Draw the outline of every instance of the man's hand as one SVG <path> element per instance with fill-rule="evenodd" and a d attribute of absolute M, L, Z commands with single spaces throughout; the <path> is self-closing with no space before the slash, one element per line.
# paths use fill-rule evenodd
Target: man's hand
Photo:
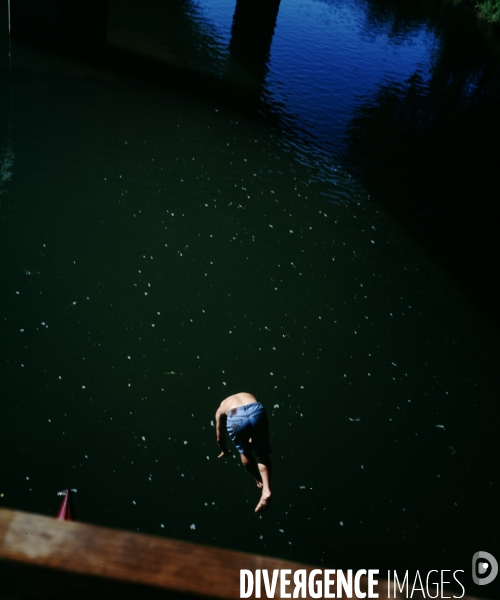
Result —
<path fill-rule="evenodd" d="M 225 449 L 224 448 L 220 454 L 219 454 L 218 458 L 225 457 L 223 456 L 228 456 L 231 452 L 231 450 Z"/>

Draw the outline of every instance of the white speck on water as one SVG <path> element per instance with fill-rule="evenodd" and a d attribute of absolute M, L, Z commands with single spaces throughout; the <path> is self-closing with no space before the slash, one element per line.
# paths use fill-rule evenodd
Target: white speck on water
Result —
<path fill-rule="evenodd" d="M 136 505 L 136 501 L 132 501 L 132 504 Z"/>
<path fill-rule="evenodd" d="M 146 440 L 145 436 L 142 436 L 142 440 L 145 441 L 146 441 Z"/>
<path fill-rule="evenodd" d="M 190 527 L 191 530 L 195 530 L 196 528 L 195 524 L 191 524 Z"/>
<path fill-rule="evenodd" d="M 126 357 L 130 360 L 131 360 L 131 357 L 129 356 Z"/>
<path fill-rule="evenodd" d="M 48 419 L 49 424 L 51 421 L 51 419 Z"/>
<path fill-rule="evenodd" d="M 26 480 L 29 480 L 29 477 L 27 475 Z"/>
<path fill-rule="evenodd" d="M 184 445 L 185 445 L 189 442 L 186 441 L 184 441 Z"/>
<path fill-rule="evenodd" d="M 438 424 L 437 423 L 436 428 L 439 428 L 445 430 L 445 429 L 444 425 Z"/>
<path fill-rule="evenodd" d="M 82 385 L 82 389 L 86 389 L 86 386 L 84 385 Z"/>
<path fill-rule="evenodd" d="M 209 456 L 206 456 L 206 459 L 209 460 Z"/>
<path fill-rule="evenodd" d="M 343 525 L 343 521 L 341 521 L 339 522 L 342 527 Z"/>
<path fill-rule="evenodd" d="M 24 329 L 20 329 L 20 332 L 24 332 L 25 330 Z"/>
<path fill-rule="evenodd" d="M 283 533 L 284 533 L 284 530 L 283 529 L 279 529 L 280 532 Z"/>
<path fill-rule="evenodd" d="M 396 363 L 392 362 L 391 363 L 393 366 L 397 366 Z"/>
<path fill-rule="evenodd" d="M 88 459 L 88 455 L 85 455 L 85 459 Z"/>
<path fill-rule="evenodd" d="M 306 489 L 306 486 L 299 486 L 299 489 Z"/>
<path fill-rule="evenodd" d="M 274 407 L 275 408 L 279 408 L 279 404 L 275 404 Z"/>
<path fill-rule="evenodd" d="M 165 527 L 164 524 L 161 524 L 160 527 L 163 528 Z"/>
<path fill-rule="evenodd" d="M 223 385 L 226 386 L 226 382 L 222 382 Z"/>

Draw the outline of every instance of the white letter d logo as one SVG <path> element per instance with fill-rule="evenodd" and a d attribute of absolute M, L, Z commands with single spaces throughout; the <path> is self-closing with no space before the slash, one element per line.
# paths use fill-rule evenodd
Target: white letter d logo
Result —
<path fill-rule="evenodd" d="M 489 553 L 484 551 L 480 551 L 473 554 L 472 565 L 472 577 L 475 584 L 480 585 L 486 585 L 492 582 L 496 577 L 498 573 L 498 564 L 495 558 Z M 491 568 L 491 573 L 486 577 L 480 579 L 477 575 L 478 572 L 481 575 L 487 571 L 489 565 Z M 476 563 L 481 559 L 485 559 L 489 562 L 484 562 Z M 476 572 L 476 564 L 477 566 L 477 573 Z"/>

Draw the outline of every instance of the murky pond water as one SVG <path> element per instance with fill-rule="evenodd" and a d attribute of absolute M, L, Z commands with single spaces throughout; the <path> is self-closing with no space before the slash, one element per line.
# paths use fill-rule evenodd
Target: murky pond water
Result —
<path fill-rule="evenodd" d="M 495 523 L 499 484 L 494 431 L 498 414 L 498 329 L 490 307 L 496 261 L 488 212 L 488 184 L 469 195 L 484 172 L 474 163 L 462 174 L 449 156 L 433 164 L 431 151 L 456 151 L 452 121 L 467 115 L 471 143 L 480 143 L 480 121 L 467 99 L 477 91 L 480 65 L 468 65 L 465 96 L 444 86 L 449 110 L 435 104 L 437 79 L 455 81 L 458 66 L 438 63 L 446 45 L 437 24 L 418 15 L 396 16 L 389 5 L 340 2 L 282 2 L 261 61 L 240 60 L 233 1 L 146 10 L 134 19 L 135 3 L 110 3 L 110 38 L 115 49 L 141 50 L 161 61 L 151 74 L 129 68 L 127 55 L 99 68 L 14 42 L 1 72 L 4 114 L 0 190 L 2 435 L 1 505 L 48 514 L 58 511 L 57 490 L 76 486 L 78 517 L 85 521 L 337 567 L 467 569 L 476 550 L 499 551 Z M 213 419 L 218 402 L 234 391 L 252 391 L 269 410 L 272 434 L 275 502 L 271 511 L 259 518 L 252 513 L 259 494 L 234 457 L 218 462 Z M 493 266 L 485 287 L 477 287 L 475 278 L 484 264 Z M 497 99 L 492 74 L 481 103 Z M 486 249 L 481 262 L 471 242 L 481 239 Z"/>

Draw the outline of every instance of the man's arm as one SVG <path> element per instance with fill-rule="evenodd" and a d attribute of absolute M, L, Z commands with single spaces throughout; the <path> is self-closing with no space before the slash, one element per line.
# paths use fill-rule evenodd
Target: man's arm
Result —
<path fill-rule="evenodd" d="M 225 430 L 227 415 L 222 411 L 222 403 L 215 415 L 216 427 L 216 431 L 217 443 L 222 451 L 218 458 L 228 455 L 231 451 L 227 447 L 226 441 Z"/>

